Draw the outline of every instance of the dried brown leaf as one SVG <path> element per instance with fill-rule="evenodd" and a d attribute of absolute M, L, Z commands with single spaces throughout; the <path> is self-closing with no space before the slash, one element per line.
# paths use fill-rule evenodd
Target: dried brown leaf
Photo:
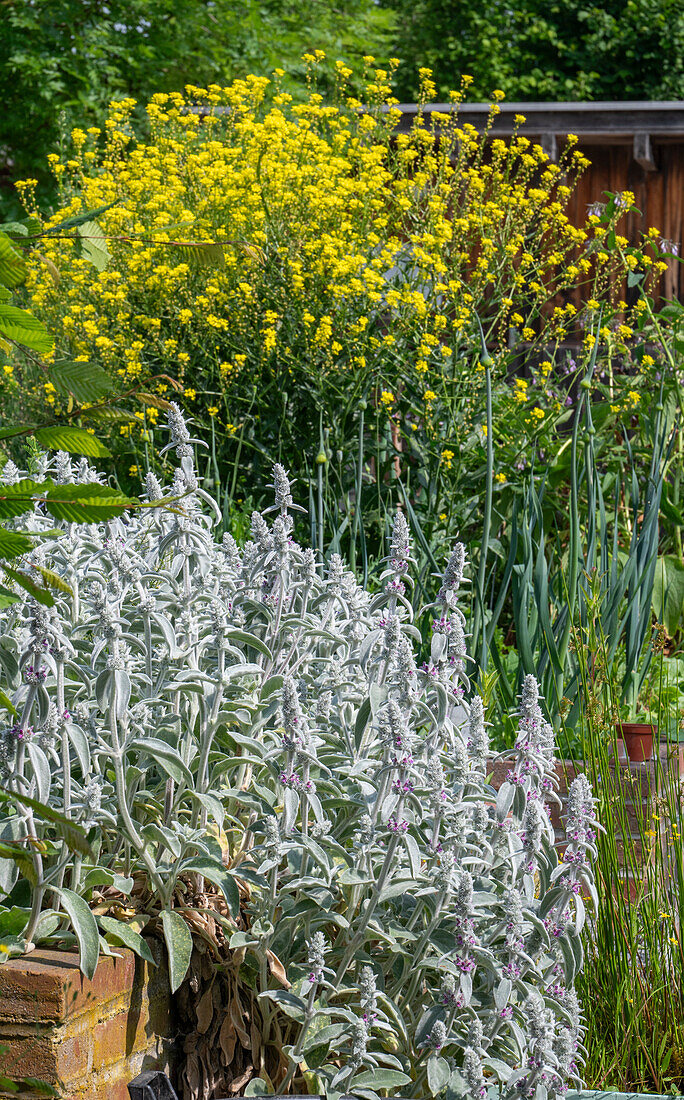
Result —
<path fill-rule="evenodd" d="M 223 1055 L 223 1059 L 226 1066 L 230 1065 L 233 1060 L 237 1038 L 237 1034 L 229 1016 L 225 1016 L 220 1029 L 219 1038 L 219 1042 Z"/>
<path fill-rule="evenodd" d="M 197 1025 L 197 1029 L 200 1034 L 205 1034 L 209 1029 L 214 1015 L 213 992 L 213 985 L 211 985 L 205 990 L 196 1007 Z"/>
<path fill-rule="evenodd" d="M 229 1016 L 240 1040 L 242 1046 L 246 1049 L 251 1047 L 249 1036 L 244 1026 L 242 1010 L 240 1002 L 237 997 L 233 997 L 230 1002 L 229 1009 Z"/>
<path fill-rule="evenodd" d="M 234 1095 L 250 1081 L 254 1073 L 254 1067 L 250 1063 L 245 1070 L 240 1076 L 236 1078 L 230 1083 L 228 1091 Z"/>
<path fill-rule="evenodd" d="M 267 958 L 270 971 L 279 983 L 288 991 L 291 987 L 291 983 L 287 977 L 284 965 L 275 953 L 267 949 Z"/>

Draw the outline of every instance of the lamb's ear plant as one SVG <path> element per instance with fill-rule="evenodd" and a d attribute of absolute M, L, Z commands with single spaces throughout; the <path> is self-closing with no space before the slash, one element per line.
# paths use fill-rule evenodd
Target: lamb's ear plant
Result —
<path fill-rule="evenodd" d="M 458 544 L 448 564 L 434 612 L 429 662 L 417 669 L 413 653 L 416 639 L 407 592 L 411 555 L 406 520 L 397 513 L 381 592 L 370 601 L 334 559 L 323 581 L 311 573 L 306 604 L 320 620 L 307 622 L 289 570 L 288 607 L 278 608 L 279 626 L 293 641 L 273 713 L 244 747 L 254 760 L 253 783 L 246 799 L 256 818 L 251 825 L 259 871 L 269 886 L 252 894 L 247 930 L 236 933 L 230 944 L 255 956 L 242 977 L 261 1002 L 261 1087 L 282 1094 L 302 1079 L 312 1092 L 368 1094 L 387 1088 L 413 1095 L 483 1096 L 488 1084 L 506 1095 L 554 1096 L 577 1071 L 581 1024 L 572 984 L 582 962 L 580 934 L 585 918 L 584 899 L 595 895 L 589 867 L 595 832 L 592 793 L 583 777 L 574 782 L 569 801 L 568 846 L 564 862 L 557 859 L 546 801 L 554 797 L 553 731 L 543 718 L 535 678 L 525 679 L 513 767 L 498 794 L 487 784 L 488 738 L 480 697 L 467 701 L 465 622 L 457 603 L 465 565 L 465 549 Z M 288 981 L 280 989 L 268 961 L 277 958 Z M 300 552 L 289 547 L 290 571 Z"/>
<path fill-rule="evenodd" d="M 87 531 L 65 527 L 50 564 L 70 586 L 50 610 L 27 600 L 2 611 L 2 659 L 15 713 L 3 734 L 3 782 L 15 801 L 1 828 L 21 860 L 0 865 L 12 895 L 0 921 L 26 905 L 18 942 L 63 942 L 73 927 L 87 973 L 109 941 L 147 950 L 139 932 L 146 919 L 166 937 L 174 989 L 187 971 L 192 943 L 188 928 L 209 905 L 223 931 L 211 948 L 226 957 L 253 1009 L 253 1089 L 282 1093 L 296 1089 L 371 1097 L 386 1089 L 412 1094 L 481 1097 L 490 1084 L 507 1096 L 551 1097 L 561 1093 L 581 1062 L 581 1016 L 572 985 L 582 962 L 581 938 L 586 899 L 595 896 L 590 867 L 595 827 L 592 792 L 581 777 L 569 793 L 566 857 L 559 863 L 547 805 L 554 796 L 553 734 L 542 716 L 535 678 L 524 680 L 513 766 L 498 794 L 486 781 L 490 757 L 482 700 L 468 686 L 465 620 L 458 603 L 466 565 L 464 546 L 455 546 L 433 607 L 429 659 L 418 668 L 410 594 L 412 555 L 406 518 L 396 513 L 378 593 L 365 591 L 334 553 L 325 567 L 292 539 L 294 500 L 284 468 L 274 467 L 274 517 L 255 513 L 246 546 L 211 535 L 218 509 L 197 482 L 189 431 L 175 406 L 169 414 L 173 448 L 179 461 L 169 493 L 183 501 L 174 513 L 147 510 Z M 85 828 L 87 845 L 74 856 L 64 820 Z M 76 475 L 65 455 L 56 457 L 53 476 L 68 481 Z M 61 820 L 51 823 L 35 812 L 35 800 L 53 806 Z M 160 500 L 163 487 L 149 474 L 145 496 Z M 131 924 L 113 920 L 128 908 Z M 38 511 L 31 525 L 48 523 Z"/>
<path fill-rule="evenodd" d="M 212 618 L 212 595 L 219 591 L 224 549 L 212 546 L 210 531 L 215 513 L 203 516 L 198 505 L 204 494 L 195 481 L 188 431 L 179 415 L 172 423 L 172 442 L 182 458 L 171 490 L 184 504 L 159 516 L 154 509 L 99 525 L 62 522 L 60 537 L 32 548 L 32 565 L 49 564 L 56 594 L 52 607 L 43 605 L 17 586 L 12 603 L 1 611 L 4 723 L 0 743 L 0 779 L 5 791 L 1 829 L 0 889 L 8 899 L 0 913 L 0 932 L 11 932 L 13 952 L 37 943 L 78 943 L 83 971 L 92 976 L 100 951 L 121 942 L 151 959 L 149 947 L 139 933 L 150 919 L 158 920 L 168 948 L 172 984 L 176 989 L 187 971 L 193 941 L 181 914 L 206 880 L 222 893 L 224 912 L 238 915 L 238 886 L 223 862 L 220 842 L 207 826 L 209 816 L 220 829 L 224 809 L 209 790 L 207 771 L 209 746 L 219 721 L 223 682 L 250 671 L 245 660 L 226 673 L 224 657 L 230 641 L 223 638 L 220 612 Z M 43 473 L 60 496 L 80 482 L 101 489 L 96 472 L 60 453 L 52 460 L 42 459 Z M 16 517 L 15 528 L 35 535 L 55 527 L 54 511 L 37 506 L 33 514 Z M 163 497 L 159 484 L 148 478 L 145 495 L 149 501 Z M 19 474 L 10 462 L 3 473 L 12 486 Z M 131 924 L 116 921 L 109 909 L 135 918 Z"/>

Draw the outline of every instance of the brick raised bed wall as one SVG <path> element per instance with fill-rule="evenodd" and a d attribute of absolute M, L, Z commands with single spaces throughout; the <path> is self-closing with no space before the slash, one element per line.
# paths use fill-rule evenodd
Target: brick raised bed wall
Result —
<path fill-rule="evenodd" d="M 101 957 L 92 982 L 80 974 L 77 954 L 39 949 L 25 957 L 11 960 L 0 966 L 0 1048 L 0 1073 L 9 1078 L 38 1078 L 57 1088 L 63 1100 L 128 1100 L 127 1083 L 142 1069 L 162 1068 L 169 1072 L 173 1069 L 174 1025 L 167 971 L 162 965 L 153 968 L 126 949 L 120 949 L 121 958 Z"/>

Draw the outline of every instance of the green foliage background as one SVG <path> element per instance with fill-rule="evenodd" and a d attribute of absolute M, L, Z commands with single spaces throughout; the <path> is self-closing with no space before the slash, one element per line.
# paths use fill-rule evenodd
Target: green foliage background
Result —
<path fill-rule="evenodd" d="M 455 75 L 466 71 L 475 78 L 468 94 L 472 100 L 487 99 L 495 87 L 501 88 L 510 101 L 619 100 L 673 100 L 684 98 L 684 5 L 681 0 L 563 0 L 551 3 L 546 0 L 492 0 L 484 5 L 477 0 L 389 0 L 398 14 L 396 51 L 405 63 L 398 75 L 399 93 L 404 99 L 413 101 L 418 84 L 418 68 L 422 65 L 432 67 L 439 98 L 445 98 L 454 85 Z"/>
<path fill-rule="evenodd" d="M 410 102 L 418 97 L 418 69 L 425 64 L 434 70 L 438 98 L 445 98 L 465 71 L 474 77 L 469 98 L 484 101 L 499 86 L 510 100 L 684 99 L 684 3 L 680 0 L 565 0 L 561 2 L 453 0 L 345 0 L 333 5 L 316 0 L 112 0 L 107 5 L 89 0 L 0 0 L 0 209 L 13 216 L 18 212 L 11 181 L 28 176 L 39 178 L 41 201 L 53 200 L 44 157 L 73 125 L 97 121 L 113 97 L 132 96 L 145 103 L 154 92 L 180 90 L 187 84 L 226 83 L 249 72 L 266 75 L 279 66 L 288 72 L 288 92 L 305 92 L 307 79 L 302 53 L 322 48 L 330 59 L 330 67 L 322 66 L 318 76 L 332 76 L 332 62 L 338 58 L 353 63 L 370 53 L 383 65 L 390 55 L 402 58 L 397 95 Z"/>

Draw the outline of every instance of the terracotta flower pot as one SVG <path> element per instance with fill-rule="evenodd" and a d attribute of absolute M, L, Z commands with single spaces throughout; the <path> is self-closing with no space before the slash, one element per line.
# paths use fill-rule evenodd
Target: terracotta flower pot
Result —
<path fill-rule="evenodd" d="M 644 762 L 650 760 L 653 755 L 653 742 L 657 727 L 648 723 L 622 723 L 618 725 L 617 731 L 624 741 L 625 747 L 629 760 L 633 762 Z"/>

